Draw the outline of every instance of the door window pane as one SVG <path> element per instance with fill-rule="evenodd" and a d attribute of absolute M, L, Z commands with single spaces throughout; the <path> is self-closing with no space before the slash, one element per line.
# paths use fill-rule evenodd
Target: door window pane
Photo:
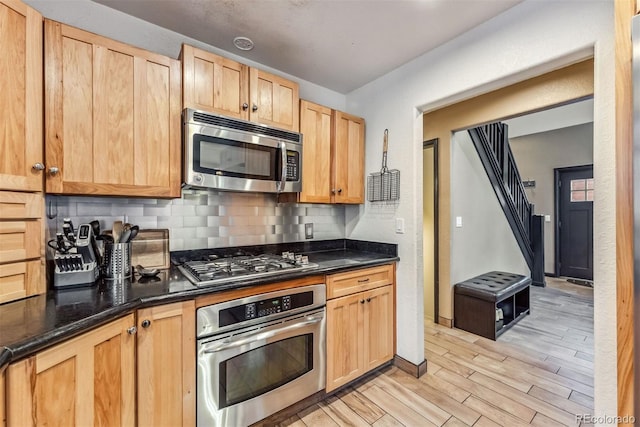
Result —
<path fill-rule="evenodd" d="M 570 202 L 578 202 L 593 201 L 594 193 L 594 181 L 592 177 L 588 179 L 579 179 L 570 181 Z"/>

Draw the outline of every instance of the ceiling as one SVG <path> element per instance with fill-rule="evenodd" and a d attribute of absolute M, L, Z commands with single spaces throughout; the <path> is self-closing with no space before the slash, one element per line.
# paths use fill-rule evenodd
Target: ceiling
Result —
<path fill-rule="evenodd" d="M 523 0 L 93 0 L 102 4 L 248 59 L 344 94 L 356 89 L 510 8 Z M 234 48 L 233 39 L 238 36 L 250 37 L 256 46 L 252 50 L 245 52 Z"/>
<path fill-rule="evenodd" d="M 594 102 L 592 97 L 587 99 L 533 113 L 528 114 L 502 121 L 509 126 L 509 138 L 513 138 L 570 127 L 593 122 L 593 114 Z"/>

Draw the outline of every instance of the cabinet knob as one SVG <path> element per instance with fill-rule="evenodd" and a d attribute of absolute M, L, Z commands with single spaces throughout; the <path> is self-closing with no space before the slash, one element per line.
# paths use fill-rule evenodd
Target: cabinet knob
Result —
<path fill-rule="evenodd" d="M 126 330 L 129 335 L 133 335 L 136 334 L 137 330 L 137 328 L 136 326 L 132 326 Z"/>
<path fill-rule="evenodd" d="M 253 104 L 252 109 L 253 113 L 254 112 L 258 110 L 258 106 L 255 104 Z"/>
<path fill-rule="evenodd" d="M 151 321 L 147 319 L 146 319 L 141 322 L 141 326 L 144 328 L 148 328 L 151 324 Z"/>
<path fill-rule="evenodd" d="M 371 300 L 370 296 L 369 298 L 366 299 L 366 302 L 370 302 Z"/>
<path fill-rule="evenodd" d="M 54 166 L 49 168 L 49 174 L 53 176 L 54 176 L 59 173 L 59 168 Z"/>
<path fill-rule="evenodd" d="M 247 110 L 249 106 L 248 105 L 247 103 L 243 103 L 242 106 L 242 110 L 245 111 Z"/>
<path fill-rule="evenodd" d="M 338 191 L 339 194 L 342 193 L 343 189 L 342 191 L 342 188 L 339 188 Z"/>
<path fill-rule="evenodd" d="M 331 193 L 335 195 L 336 193 L 336 189 L 334 188 L 335 189 L 331 189 Z"/>
<path fill-rule="evenodd" d="M 362 298 L 360 301 L 361 304 L 364 304 L 365 302 L 364 298 L 363 300 Z"/>
<path fill-rule="evenodd" d="M 32 165 L 32 169 L 36 171 L 41 171 L 45 169 L 45 168 L 44 164 L 38 162 Z"/>

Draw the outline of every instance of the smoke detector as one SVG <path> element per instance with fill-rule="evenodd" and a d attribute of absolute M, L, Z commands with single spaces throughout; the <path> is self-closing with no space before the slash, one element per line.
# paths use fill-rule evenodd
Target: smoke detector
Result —
<path fill-rule="evenodd" d="M 246 37 L 241 36 L 239 37 L 235 37 L 233 41 L 234 45 L 239 49 L 244 51 L 248 51 L 252 49 L 253 49 L 254 45 L 253 41 L 250 39 Z"/>

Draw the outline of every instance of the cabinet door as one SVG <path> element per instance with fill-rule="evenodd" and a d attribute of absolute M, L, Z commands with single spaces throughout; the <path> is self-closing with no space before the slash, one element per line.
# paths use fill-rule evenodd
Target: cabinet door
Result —
<path fill-rule="evenodd" d="M 44 252 L 43 248 L 44 230 L 42 221 L 44 202 L 42 193 L 10 192 L 0 191 L 0 303 L 14 300 L 46 292 L 46 283 L 44 275 Z"/>
<path fill-rule="evenodd" d="M 43 191 L 43 175 L 39 165 L 43 165 L 43 141 L 42 134 L 43 120 L 42 81 L 43 77 L 42 64 L 42 16 L 31 8 L 17 0 L 0 0 L 0 86 L 0 154 L 0 190 Z"/>
<path fill-rule="evenodd" d="M 357 204 L 364 204 L 364 119 L 338 111 L 334 112 L 334 137 L 333 165 L 335 196 L 334 203 Z"/>
<path fill-rule="evenodd" d="M 134 366 L 135 350 L 135 336 L 127 334 L 127 328 L 134 326 L 133 315 L 129 315 L 53 347 L 27 359 L 11 364 L 7 370 L 7 427 L 17 426 L 21 427 L 41 425 L 56 426 L 89 426 L 93 425 L 130 426 L 135 424 L 135 370 Z"/>
<path fill-rule="evenodd" d="M 364 304 L 363 294 L 361 293 L 327 301 L 327 352 L 327 371 L 326 392 L 332 391 L 358 377 L 363 373 L 364 349 L 362 345 L 364 334 L 363 314 Z"/>
<path fill-rule="evenodd" d="M 249 119 L 248 90 L 249 78 L 247 65 L 183 44 L 181 56 L 183 75 L 183 107 L 196 109 L 247 120 Z"/>
<path fill-rule="evenodd" d="M 250 68 L 250 96 L 251 104 L 250 119 L 251 121 L 297 132 L 299 131 L 299 88 L 298 84 L 280 77 L 255 68 Z"/>
<path fill-rule="evenodd" d="M 195 357 L 195 304 L 193 300 L 139 310 L 137 315 L 138 339 L 137 377 L 138 381 L 138 401 L 143 402 L 138 409 L 138 426 L 195 426 L 195 380 L 196 376 Z"/>
<path fill-rule="evenodd" d="M 46 19 L 45 24 L 45 138 L 47 169 L 46 190 L 53 193 L 164 197 L 180 197 L 180 152 L 181 147 L 180 124 L 180 65 L 178 61 Z"/>
<path fill-rule="evenodd" d="M 393 358 L 394 348 L 394 303 L 393 286 L 389 285 L 370 291 L 364 293 L 365 306 L 364 315 L 364 371 L 366 372 L 379 366 Z"/>
<path fill-rule="evenodd" d="M 300 104 L 300 131 L 303 135 L 302 185 L 302 191 L 299 198 L 300 202 L 313 203 L 331 203 L 331 120 L 332 110 L 326 107 L 302 100 Z"/>

